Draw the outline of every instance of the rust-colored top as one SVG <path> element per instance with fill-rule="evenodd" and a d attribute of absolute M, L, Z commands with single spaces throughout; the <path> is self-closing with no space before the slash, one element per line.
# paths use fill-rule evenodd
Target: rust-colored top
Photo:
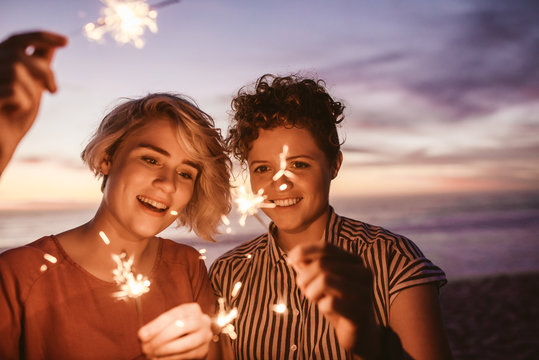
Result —
<path fill-rule="evenodd" d="M 115 284 L 96 278 L 70 259 L 54 236 L 47 236 L 25 246 L 6 251 L 0 255 L 0 359 L 126 359 L 143 358 L 137 335 L 139 323 L 134 299 L 123 301 L 112 296 L 120 288 Z M 147 323 L 165 311 L 183 303 L 198 302 L 205 313 L 214 314 L 215 299 L 209 283 L 206 267 L 196 249 L 164 239 L 159 239 L 160 243 L 157 258 L 151 274 L 147 275 L 151 282 L 150 291 L 140 297 L 142 307 L 142 322 Z M 48 253 L 58 260 L 53 264 L 43 256 Z"/>

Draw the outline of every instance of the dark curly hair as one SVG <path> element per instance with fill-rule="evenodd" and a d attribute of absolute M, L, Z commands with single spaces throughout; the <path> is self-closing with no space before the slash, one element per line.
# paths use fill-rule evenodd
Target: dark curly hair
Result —
<path fill-rule="evenodd" d="M 345 107 L 340 102 L 333 100 L 326 90 L 324 81 L 305 78 L 295 75 L 280 77 L 270 74 L 265 74 L 256 81 L 253 93 L 244 87 L 239 90 L 237 95 L 232 101 L 233 118 L 228 129 L 228 135 L 225 141 L 229 152 L 244 165 L 253 142 L 258 136 L 259 129 L 273 129 L 280 126 L 303 128 L 307 129 L 313 136 L 320 149 L 325 153 L 331 163 L 337 159 L 341 143 L 338 136 L 337 127 L 344 119 L 343 111 Z"/>

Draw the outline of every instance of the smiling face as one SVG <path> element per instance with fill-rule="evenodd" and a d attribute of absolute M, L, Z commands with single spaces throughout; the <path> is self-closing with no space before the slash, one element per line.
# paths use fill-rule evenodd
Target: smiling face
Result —
<path fill-rule="evenodd" d="M 277 224 L 279 237 L 283 235 L 290 236 L 322 234 L 329 214 L 329 192 L 331 180 L 336 176 L 341 162 L 341 156 L 334 165 L 330 163 L 325 153 L 321 150 L 308 130 L 294 127 L 290 128 L 279 127 L 271 130 L 260 129 L 258 138 L 252 142 L 251 148 L 248 154 L 248 161 L 251 185 L 253 192 L 263 189 L 268 201 L 275 203 L 277 207 L 264 209 L 264 212 Z M 286 171 L 284 175 L 274 180 L 282 167 L 280 155 L 285 145 L 289 147 L 286 157 Z"/>
<path fill-rule="evenodd" d="M 101 171 L 108 177 L 100 210 L 106 222 L 114 228 L 118 234 L 126 237 L 143 238 L 152 237 L 166 228 L 173 222 L 192 197 L 198 172 L 196 165 L 187 155 L 178 141 L 176 126 L 169 120 L 165 118 L 151 120 L 145 125 L 129 134 L 123 141 L 111 160 L 104 160 L 101 165 Z"/>

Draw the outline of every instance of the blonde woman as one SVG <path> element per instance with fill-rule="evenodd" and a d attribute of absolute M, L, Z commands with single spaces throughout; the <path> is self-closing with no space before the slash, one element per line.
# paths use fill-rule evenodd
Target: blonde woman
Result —
<path fill-rule="evenodd" d="M 221 216 L 229 211 L 230 203 L 228 187 L 230 162 L 225 154 L 222 139 L 211 118 L 183 96 L 161 93 L 123 102 L 106 116 L 82 153 L 82 159 L 98 177 L 102 177 L 102 201 L 94 217 L 87 223 L 59 234 L 44 237 L 23 247 L 10 250 L 0 255 L 0 358 L 55 359 L 128 359 L 148 357 L 198 358 L 219 356 L 210 345 L 212 336 L 210 316 L 214 313 L 215 299 L 211 289 L 205 265 L 195 249 L 155 236 L 174 222 L 192 229 L 202 238 L 211 240 Z M 113 270 L 117 267 L 111 255 L 124 253 L 133 258 L 136 272 L 146 275 L 151 283 L 149 292 L 140 296 L 141 305 L 140 320 L 133 298 L 123 302 L 113 296 L 119 289 L 113 278 Z M 110 243 L 105 243 L 99 232 L 105 233 Z"/>

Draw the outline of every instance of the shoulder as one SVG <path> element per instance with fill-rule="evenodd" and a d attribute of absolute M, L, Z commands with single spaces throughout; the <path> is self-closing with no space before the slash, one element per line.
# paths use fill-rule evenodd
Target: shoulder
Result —
<path fill-rule="evenodd" d="M 64 260 L 63 259 L 55 242 L 51 236 L 46 236 L 24 246 L 8 250 L 0 254 L 0 277 L 5 287 L 9 288 L 18 289 L 22 294 L 26 294 L 31 288 L 47 271 L 51 267 Z"/>
<path fill-rule="evenodd" d="M 398 234 L 380 226 L 370 224 L 357 220 L 345 217 L 340 217 L 341 221 L 340 232 L 340 237 L 350 241 L 355 241 L 362 243 L 363 247 L 377 249 L 380 251 L 384 250 L 393 253 L 397 253 L 410 258 L 423 257 L 422 253 L 415 243 L 405 236 Z"/>
<path fill-rule="evenodd" d="M 21 270 L 21 268 L 26 268 L 31 264 L 38 262 L 42 263 L 46 261 L 57 261 L 58 257 L 58 249 L 52 237 L 50 236 L 45 236 L 33 242 L 23 246 L 7 250 L 0 254 L 0 262 L 1 266 L 8 266 L 14 270 Z"/>

